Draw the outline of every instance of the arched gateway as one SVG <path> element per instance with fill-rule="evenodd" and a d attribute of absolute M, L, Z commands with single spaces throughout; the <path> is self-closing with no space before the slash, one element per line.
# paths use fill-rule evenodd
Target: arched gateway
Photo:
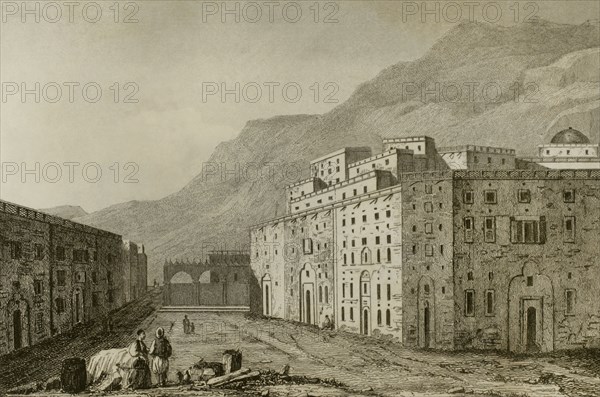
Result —
<path fill-rule="evenodd" d="M 209 253 L 209 260 L 205 262 L 195 262 L 169 261 L 164 263 L 164 280 L 165 286 L 163 294 L 164 306 L 196 306 L 200 307 L 231 306 L 250 306 L 250 292 L 253 276 L 250 266 L 249 254 L 227 251 Z"/>

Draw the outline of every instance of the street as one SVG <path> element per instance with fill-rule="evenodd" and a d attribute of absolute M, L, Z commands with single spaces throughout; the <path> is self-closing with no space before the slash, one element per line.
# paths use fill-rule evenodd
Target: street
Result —
<path fill-rule="evenodd" d="M 252 317 L 243 313 L 222 313 L 190 312 L 187 317 L 195 324 L 195 334 L 183 334 L 183 312 L 160 312 L 153 308 L 161 301 L 159 291 L 151 291 L 146 298 L 127 306 L 115 313 L 115 333 L 106 337 L 98 326 L 82 330 L 76 338 L 61 337 L 0 359 L 0 393 L 12 387 L 33 381 L 41 382 L 59 373 L 60 363 L 67 353 L 88 358 L 99 350 L 124 346 L 134 339 L 135 332 L 139 327 L 146 331 L 148 345 L 152 341 L 157 327 L 163 327 L 173 346 L 169 377 L 170 387 L 132 393 L 120 392 L 116 394 L 157 395 L 253 395 L 269 389 L 270 396 L 324 395 L 333 396 L 430 396 L 459 395 L 520 397 L 525 396 L 600 396 L 600 385 L 598 351 L 584 351 L 577 353 L 555 353 L 534 358 L 484 352 L 443 352 L 406 349 L 393 342 L 341 332 L 322 332 L 314 327 L 277 320 Z M 204 391 L 176 384 L 176 370 L 184 371 L 200 360 L 221 362 L 223 350 L 240 349 L 243 355 L 243 367 L 264 371 L 279 370 L 289 363 L 291 376 L 305 376 L 308 384 L 266 385 L 243 391 L 219 389 Z"/>

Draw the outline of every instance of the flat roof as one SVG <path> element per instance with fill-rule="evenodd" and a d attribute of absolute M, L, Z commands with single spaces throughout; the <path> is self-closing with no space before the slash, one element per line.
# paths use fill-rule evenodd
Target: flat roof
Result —
<path fill-rule="evenodd" d="M 488 146 L 474 145 L 466 144 L 468 145 L 462 145 L 442 147 L 437 148 L 438 153 L 459 152 L 465 151 L 469 151 L 485 153 L 489 153 L 514 154 L 516 153 L 515 149 Z"/>
<path fill-rule="evenodd" d="M 344 153 L 353 152 L 358 152 L 367 151 L 371 152 L 371 148 L 366 146 L 364 147 L 345 147 L 335 151 L 327 154 L 311 161 L 310 163 L 311 165 L 322 161 L 332 157 L 337 156 Z"/>

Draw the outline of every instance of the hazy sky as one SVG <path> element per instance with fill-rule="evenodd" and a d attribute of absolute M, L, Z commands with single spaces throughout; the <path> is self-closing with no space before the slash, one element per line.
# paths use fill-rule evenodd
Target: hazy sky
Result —
<path fill-rule="evenodd" d="M 2 21 L 0 27 L 0 67 L 2 87 L 0 122 L 1 198 L 35 208 L 72 204 L 91 211 L 124 201 L 156 199 L 177 191 L 198 173 L 218 143 L 234 138 L 248 120 L 281 114 L 324 113 L 337 105 L 326 98 L 344 102 L 359 84 L 374 77 L 381 70 L 400 61 L 418 58 L 444 33 L 456 24 L 456 12 L 481 22 L 492 21 L 498 9 L 502 12 L 501 24 L 521 23 L 529 14 L 562 23 L 580 23 L 600 15 L 600 1 L 568 1 L 520 2 L 517 15 L 513 1 L 483 2 L 471 9 L 462 2 L 426 2 L 434 14 L 422 14 L 422 2 L 398 1 L 376 2 L 343 1 L 331 2 L 228 2 L 225 10 L 222 2 L 169 1 L 119 2 L 118 14 L 113 1 L 77 2 L 72 8 L 61 1 L 55 3 L 29 2 L 25 11 L 20 2 L 2 1 Z M 209 90 L 231 90 L 223 99 L 219 92 L 207 96 Z"/>

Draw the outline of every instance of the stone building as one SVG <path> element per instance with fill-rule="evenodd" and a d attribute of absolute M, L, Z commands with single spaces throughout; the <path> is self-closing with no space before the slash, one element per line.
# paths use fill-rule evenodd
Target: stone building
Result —
<path fill-rule="evenodd" d="M 600 163 L 597 146 L 580 132 L 570 129 L 558 132 L 549 145 L 540 145 L 540 158 L 517 158 L 513 149 L 469 145 L 437 149 L 431 137 L 390 138 L 383 141 L 383 153 L 353 161 L 344 160 L 345 149 L 318 159 L 316 171 L 331 158 L 347 167 L 347 171 L 335 169 L 335 179 L 324 183 L 316 173 L 312 179 L 288 187 L 288 215 L 251 227 L 251 266 L 262 286 L 262 314 L 319 325 L 327 314 L 339 329 L 371 335 L 388 335 L 408 346 L 442 349 L 497 349 L 515 351 L 546 351 L 600 344 L 600 304 L 595 287 L 600 281 L 600 263 L 596 255 L 600 240 L 600 172 L 589 164 Z M 582 164 L 581 169 L 573 169 L 573 164 Z"/>
<path fill-rule="evenodd" d="M 121 236 L 0 200 L 0 355 L 36 343 L 44 339 L 69 330 L 76 324 L 103 317 L 112 310 L 121 306 L 126 300 L 122 274 L 124 267 L 121 261 Z"/>
<path fill-rule="evenodd" d="M 139 246 L 135 243 L 128 240 L 122 240 L 121 261 L 123 268 L 122 274 L 123 280 L 125 301 L 128 302 L 138 298 L 146 292 L 147 288 L 147 257 L 145 253 L 145 249 L 143 245 Z"/>

